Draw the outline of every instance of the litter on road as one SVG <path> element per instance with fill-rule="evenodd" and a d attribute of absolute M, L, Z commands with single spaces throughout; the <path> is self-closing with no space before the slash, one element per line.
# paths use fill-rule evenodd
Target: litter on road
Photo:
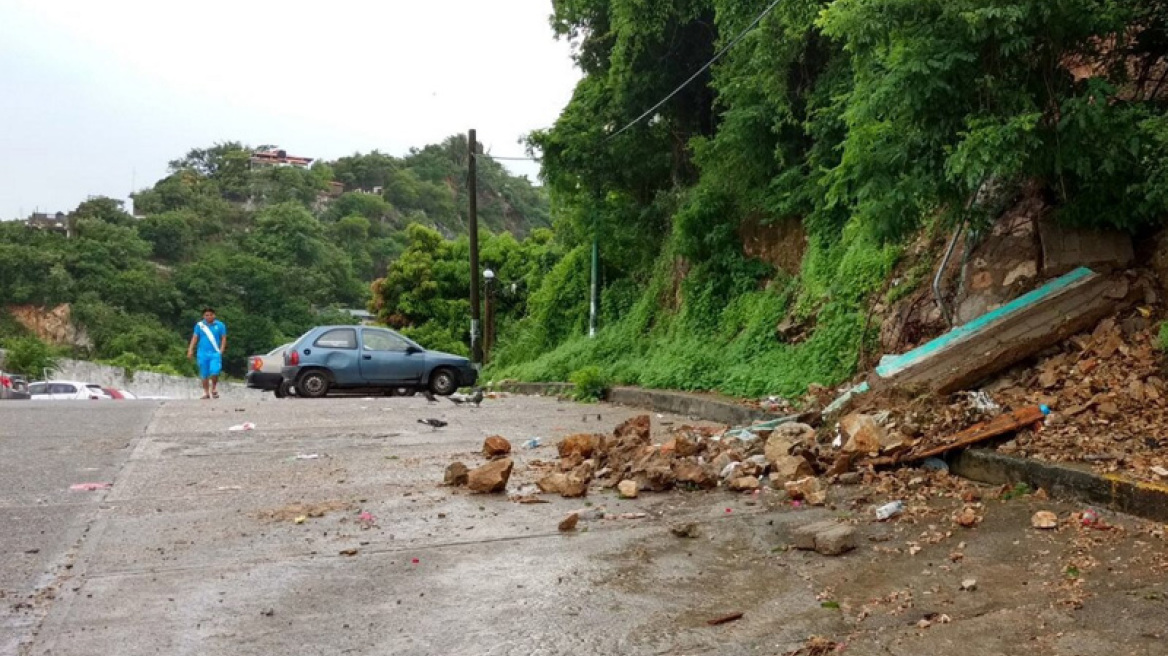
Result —
<path fill-rule="evenodd" d="M 75 491 L 93 491 L 104 490 L 112 488 L 112 483 L 79 483 L 71 485 L 69 489 Z"/>

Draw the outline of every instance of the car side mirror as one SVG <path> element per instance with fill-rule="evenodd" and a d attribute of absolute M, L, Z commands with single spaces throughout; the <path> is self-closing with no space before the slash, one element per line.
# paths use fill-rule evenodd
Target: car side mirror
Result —
<path fill-rule="evenodd" d="M 408 354 L 415 354 L 424 352 L 423 349 L 413 345 L 408 345 L 405 351 Z"/>

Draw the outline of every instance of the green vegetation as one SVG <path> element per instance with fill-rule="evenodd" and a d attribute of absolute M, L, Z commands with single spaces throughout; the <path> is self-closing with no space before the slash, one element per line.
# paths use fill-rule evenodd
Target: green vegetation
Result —
<path fill-rule="evenodd" d="M 232 142 L 194 150 L 170 164 L 170 175 L 135 196 L 135 217 L 124 211 L 120 202 L 105 198 L 89 199 L 70 214 L 72 235 L 32 229 L 18 222 L 0 222 L 0 338 L 20 338 L 26 331 L 3 309 L 14 305 L 55 306 L 66 302 L 89 344 L 79 344 L 72 355 L 100 360 L 129 369 L 191 374 L 195 370 L 185 356 L 187 339 L 204 306 L 212 306 L 230 327 L 226 364 L 230 373 L 242 375 L 248 354 L 266 352 L 317 324 L 352 322 L 339 308 L 365 308 L 371 299 L 371 285 L 406 248 L 416 230 L 438 239 L 464 232 L 466 139 L 454 137 L 398 158 L 374 152 L 301 168 L 250 165 L 251 148 Z M 542 191 L 485 157 L 480 163 L 480 213 L 486 228 L 526 233 L 548 224 L 548 205 Z M 427 346 L 457 348 L 456 326 L 466 326 L 453 312 L 435 317 L 450 321 L 450 329 L 414 332 Z M 442 293 L 463 296 L 469 267 L 463 264 L 462 277 L 448 279 Z M 483 238 L 503 250 L 519 242 L 506 235 Z M 548 243 L 547 229 L 530 238 L 533 243 Z"/>
<path fill-rule="evenodd" d="M 25 376 L 30 379 L 38 379 L 42 377 L 45 371 L 54 371 L 57 367 L 58 359 L 48 345 L 32 336 L 10 338 L 3 341 L 2 345 L 5 350 L 4 370 Z"/>
<path fill-rule="evenodd" d="M 589 366 L 573 372 L 567 379 L 574 385 L 573 396 L 577 401 L 593 402 L 603 399 L 609 387 L 609 382 L 607 377 L 598 366 Z"/>
<path fill-rule="evenodd" d="M 1042 2 L 1038 0 L 792 0 L 781 3 L 715 65 L 642 122 L 619 134 L 615 132 L 677 86 L 770 4 L 764 0 L 671 0 L 649 6 L 639 0 L 554 0 L 553 30 L 573 43 L 583 78 L 556 125 L 530 136 L 530 147 L 541 151 L 564 257 L 531 295 L 529 314 L 501 346 L 490 376 L 559 381 L 587 366 L 597 366 L 615 382 L 747 394 L 799 394 L 812 382 L 832 384 L 849 377 L 879 328 L 866 322 L 872 302 L 901 298 L 927 278 L 927 265 L 911 266 L 900 289 L 885 285 L 908 241 L 922 228 L 948 230 L 961 221 L 983 226 L 1012 204 L 1024 188 L 1043 197 L 1060 221 L 1137 230 L 1154 227 L 1168 214 L 1164 183 L 1168 169 L 1168 83 L 1163 74 L 1168 48 L 1168 7 L 1163 0 Z M 803 258 L 799 271 L 783 271 L 743 253 L 743 225 L 798 221 L 807 242 L 778 245 Z M 601 329 L 595 339 L 584 337 L 588 299 L 588 247 L 594 234 L 600 239 L 602 292 Z M 814 330 L 797 345 L 781 343 L 774 329 L 787 316 Z"/>

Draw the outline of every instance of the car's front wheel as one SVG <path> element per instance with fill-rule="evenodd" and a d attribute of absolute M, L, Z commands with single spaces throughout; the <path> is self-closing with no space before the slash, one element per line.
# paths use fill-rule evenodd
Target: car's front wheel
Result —
<path fill-rule="evenodd" d="M 310 371 L 301 375 L 296 386 L 297 395 L 309 398 L 321 398 L 327 395 L 330 384 L 328 377 L 323 371 Z"/>
<path fill-rule="evenodd" d="M 290 381 L 285 380 L 280 382 L 280 383 L 274 391 L 276 398 L 285 398 L 295 394 L 295 389 L 293 385 Z"/>
<path fill-rule="evenodd" d="M 440 368 L 433 372 L 430 378 L 429 386 L 431 391 L 435 394 L 444 396 L 448 396 L 454 393 L 458 386 L 457 374 L 453 370 L 446 368 Z"/>

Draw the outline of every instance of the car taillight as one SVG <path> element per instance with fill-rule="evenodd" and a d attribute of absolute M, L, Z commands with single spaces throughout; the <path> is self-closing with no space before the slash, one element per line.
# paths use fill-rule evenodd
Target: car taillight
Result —
<path fill-rule="evenodd" d="M 0 376 L 0 386 L 7 388 L 11 388 L 12 384 L 10 378 L 6 376 Z"/>
<path fill-rule="evenodd" d="M 252 371 L 259 371 L 262 369 L 263 363 L 262 359 L 258 357 L 252 357 Z"/>
<path fill-rule="evenodd" d="M 288 362 L 290 366 L 297 366 L 300 360 L 299 353 L 293 350 L 290 354 L 288 358 Z"/>

